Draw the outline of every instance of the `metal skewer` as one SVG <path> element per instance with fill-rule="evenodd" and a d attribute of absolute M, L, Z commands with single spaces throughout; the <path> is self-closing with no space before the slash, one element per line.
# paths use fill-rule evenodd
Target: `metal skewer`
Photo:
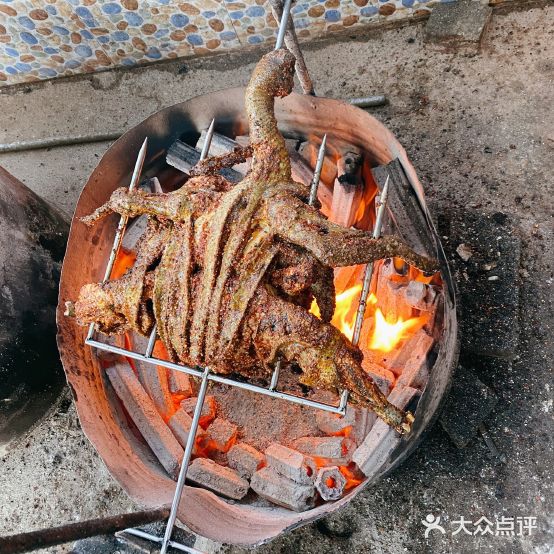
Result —
<path fill-rule="evenodd" d="M 169 517 L 161 547 L 160 554 L 166 554 L 169 544 L 175 523 L 183 489 L 185 484 L 188 467 L 192 455 L 192 451 L 195 443 L 196 435 L 209 381 L 208 378 L 210 371 L 209 367 L 206 367 L 203 373 L 201 385 L 198 393 L 197 400 L 193 417 L 188 437 L 176 487 Z"/>
<path fill-rule="evenodd" d="M 363 284 L 361 295 L 356 315 L 352 344 L 356 347 L 359 343 L 362 325 L 367 304 L 367 299 L 371 283 L 375 263 L 371 262 L 366 265 L 364 273 Z M 377 239 L 381 236 L 381 229 L 385 212 L 390 180 L 388 175 L 382 191 L 372 238 Z"/>
<path fill-rule="evenodd" d="M 207 131 L 205 140 L 200 156 L 200 161 L 203 161 L 208 155 L 211 144 L 213 138 L 215 122 L 215 117 L 211 122 L 209 127 Z"/>
<path fill-rule="evenodd" d="M 114 241 L 102 283 L 106 283 L 109 279 L 117 256 L 119 252 L 125 229 L 127 225 L 129 217 L 126 215 L 121 215 L 116 232 Z M 129 187 L 129 191 L 131 191 L 137 186 L 142 170 L 147 150 L 147 144 L 148 138 L 146 137 L 139 151 L 132 175 Z M 94 331 L 94 323 L 91 323 L 87 336 L 87 340 L 93 337 Z"/>
<path fill-rule="evenodd" d="M 85 344 L 99 349 L 164 367 L 198 377 L 202 379 L 193 418 L 191 425 L 169 516 L 163 539 L 148 534 L 136 529 L 127 529 L 128 533 L 152 540 L 161 544 L 160 554 L 166 554 L 168 546 L 175 547 L 187 552 L 198 552 L 170 540 L 173 531 L 190 461 L 209 381 L 217 382 L 310 407 L 341 415 L 345 414 L 348 398 L 348 391 L 342 391 L 339 406 L 333 406 L 285 393 L 276 390 L 281 364 L 278 359 L 269 387 L 265 388 L 210 373 L 210 367 L 205 367 L 202 371 L 168 361 L 152 357 L 156 336 L 156 325 L 150 336 L 145 354 L 141 354 L 92 339 L 93 325 Z M 326 136 L 324 136 L 320 149 L 310 192 L 311 204 L 315 201 L 325 152 Z M 284 7 L 275 49 L 282 47 L 290 11 L 292 0 L 286 0 Z M 204 160 L 208 153 L 214 130 L 213 119 L 206 136 L 200 159 Z M 124 233 L 127 220 L 124 220 L 114 242 L 114 248 Z M 135 186 L 138 179 L 136 166 L 131 185 Z M 111 272 L 112 260 L 110 268 L 105 271 L 108 279 Z"/>
<path fill-rule="evenodd" d="M 312 207 L 317 197 L 318 188 L 320 180 L 321 173 L 324 160 L 327 137 L 327 133 L 323 137 L 318 153 L 316 164 L 313 177 L 311 183 L 309 199 L 308 204 Z"/>
<path fill-rule="evenodd" d="M 293 0 L 285 0 L 283 8 L 282 15 L 280 21 L 280 25 L 274 50 L 277 50 L 283 47 L 284 38 L 288 23 L 292 1 Z"/>
<path fill-rule="evenodd" d="M 281 19 L 279 23 L 279 31 L 277 35 L 277 39 L 274 50 L 278 50 L 283 47 L 283 42 L 285 39 L 285 33 L 288 25 L 290 12 L 290 8 L 292 4 L 292 0 L 286 0 L 281 13 Z M 271 382 L 269 385 L 269 391 L 275 391 L 281 370 L 281 361 L 279 358 L 275 363 L 275 367 L 271 376 Z M 275 11 L 276 8 L 280 8 L 280 2 L 276 1 L 271 3 Z"/>
<path fill-rule="evenodd" d="M 308 205 L 312 206 L 316 200 L 325 153 L 327 137 L 327 134 L 325 134 L 320 145 L 313 177 L 311 183 Z M 349 391 L 344 389 L 342 392 L 338 409 L 344 414 L 347 406 Z"/>

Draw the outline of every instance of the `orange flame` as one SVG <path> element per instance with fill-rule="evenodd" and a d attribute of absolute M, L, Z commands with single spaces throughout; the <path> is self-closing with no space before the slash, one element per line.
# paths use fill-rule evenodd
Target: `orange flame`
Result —
<path fill-rule="evenodd" d="M 311 306 L 309 312 L 319 319 L 321 319 L 321 316 L 319 307 L 315 298 L 312 301 Z"/>
<path fill-rule="evenodd" d="M 358 299 L 362 289 L 362 285 L 358 284 L 349 288 L 336 296 L 336 306 L 333 318 L 331 324 L 341 331 L 344 336 L 351 340 L 354 332 L 354 327 L 355 315 L 358 303 Z"/>
<path fill-rule="evenodd" d="M 122 248 L 120 248 L 116 258 L 110 275 L 110 279 L 117 279 L 124 275 L 128 269 L 130 269 L 134 264 L 136 260 L 136 253 L 128 251 Z"/>
<path fill-rule="evenodd" d="M 375 313 L 375 323 L 373 333 L 369 340 L 369 349 L 385 352 L 391 352 L 398 344 L 423 326 L 426 321 L 426 316 L 421 316 L 408 319 L 404 321 L 400 316 L 396 321 L 389 321 L 378 307 Z"/>

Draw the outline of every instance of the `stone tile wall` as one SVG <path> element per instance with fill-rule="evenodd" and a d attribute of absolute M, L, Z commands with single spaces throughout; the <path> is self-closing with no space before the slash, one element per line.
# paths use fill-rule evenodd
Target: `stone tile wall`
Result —
<path fill-rule="evenodd" d="M 116 66 L 133 66 L 158 60 L 200 55 L 273 41 L 277 27 L 267 0 L 203 0 L 183 2 L 175 0 L 0 0 L 0 86 L 97 71 Z M 404 18 L 428 11 L 435 0 L 296 0 L 292 10 L 298 34 L 303 41 L 323 34 L 386 19 Z"/>

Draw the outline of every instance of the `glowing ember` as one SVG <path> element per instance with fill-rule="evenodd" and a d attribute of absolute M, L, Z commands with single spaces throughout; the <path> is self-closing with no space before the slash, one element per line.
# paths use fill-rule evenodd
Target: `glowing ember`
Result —
<path fill-rule="evenodd" d="M 404 321 L 401 317 L 397 320 L 393 322 L 387 320 L 379 308 L 375 312 L 375 323 L 373 333 L 369 342 L 369 348 L 373 350 L 379 350 L 383 352 L 390 352 L 402 341 L 424 325 L 426 317 L 415 317 Z"/>
<path fill-rule="evenodd" d="M 345 490 L 348 490 L 358 485 L 363 482 L 363 477 L 357 469 L 353 463 L 348 466 L 339 466 L 339 470 L 346 479 L 346 483 Z"/>

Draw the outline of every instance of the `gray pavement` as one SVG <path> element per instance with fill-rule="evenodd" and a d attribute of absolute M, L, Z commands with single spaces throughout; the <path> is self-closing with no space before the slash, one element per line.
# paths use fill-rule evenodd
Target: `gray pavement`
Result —
<path fill-rule="evenodd" d="M 546 554 L 554 551 L 552 416 L 552 322 L 554 150 L 554 6 L 493 15 L 479 54 L 442 52 L 423 42 L 423 23 L 313 43 L 304 50 L 319 95 L 346 97 L 386 93 L 391 103 L 372 112 L 394 131 L 410 155 L 435 209 L 464 207 L 517 214 L 522 242 L 520 328 L 520 340 L 516 359 L 511 363 L 492 361 L 482 369 L 500 400 L 487 424 L 497 445 L 508 456 L 505 465 L 494 460 L 481 440 L 474 440 L 463 450 L 456 449 L 438 425 L 413 456 L 389 477 L 354 500 L 346 509 L 323 524 L 306 526 L 256 550 L 260 553 L 441 553 L 484 552 Z M 126 72 L 118 71 L 0 91 L 0 142 L 56 136 L 123 131 L 160 108 L 200 93 L 246 83 L 258 53 L 248 53 L 174 62 Z M 0 534 L 4 534 L 134 509 L 132 503 L 113 480 L 81 431 L 72 406 L 66 400 L 15 449 L 0 459 Z M 83 185 L 108 143 L 0 155 L 0 164 L 70 216 Z M 452 523 L 462 516 L 474 522 L 481 517 L 537 517 L 537 528 L 522 536 L 452 535 Z M 439 515 L 447 533 L 434 532 L 425 540 L 422 521 L 429 513 Z M 204 549 L 237 554 L 243 550 L 200 541 Z M 68 552 L 66 546 L 49 552 Z"/>

